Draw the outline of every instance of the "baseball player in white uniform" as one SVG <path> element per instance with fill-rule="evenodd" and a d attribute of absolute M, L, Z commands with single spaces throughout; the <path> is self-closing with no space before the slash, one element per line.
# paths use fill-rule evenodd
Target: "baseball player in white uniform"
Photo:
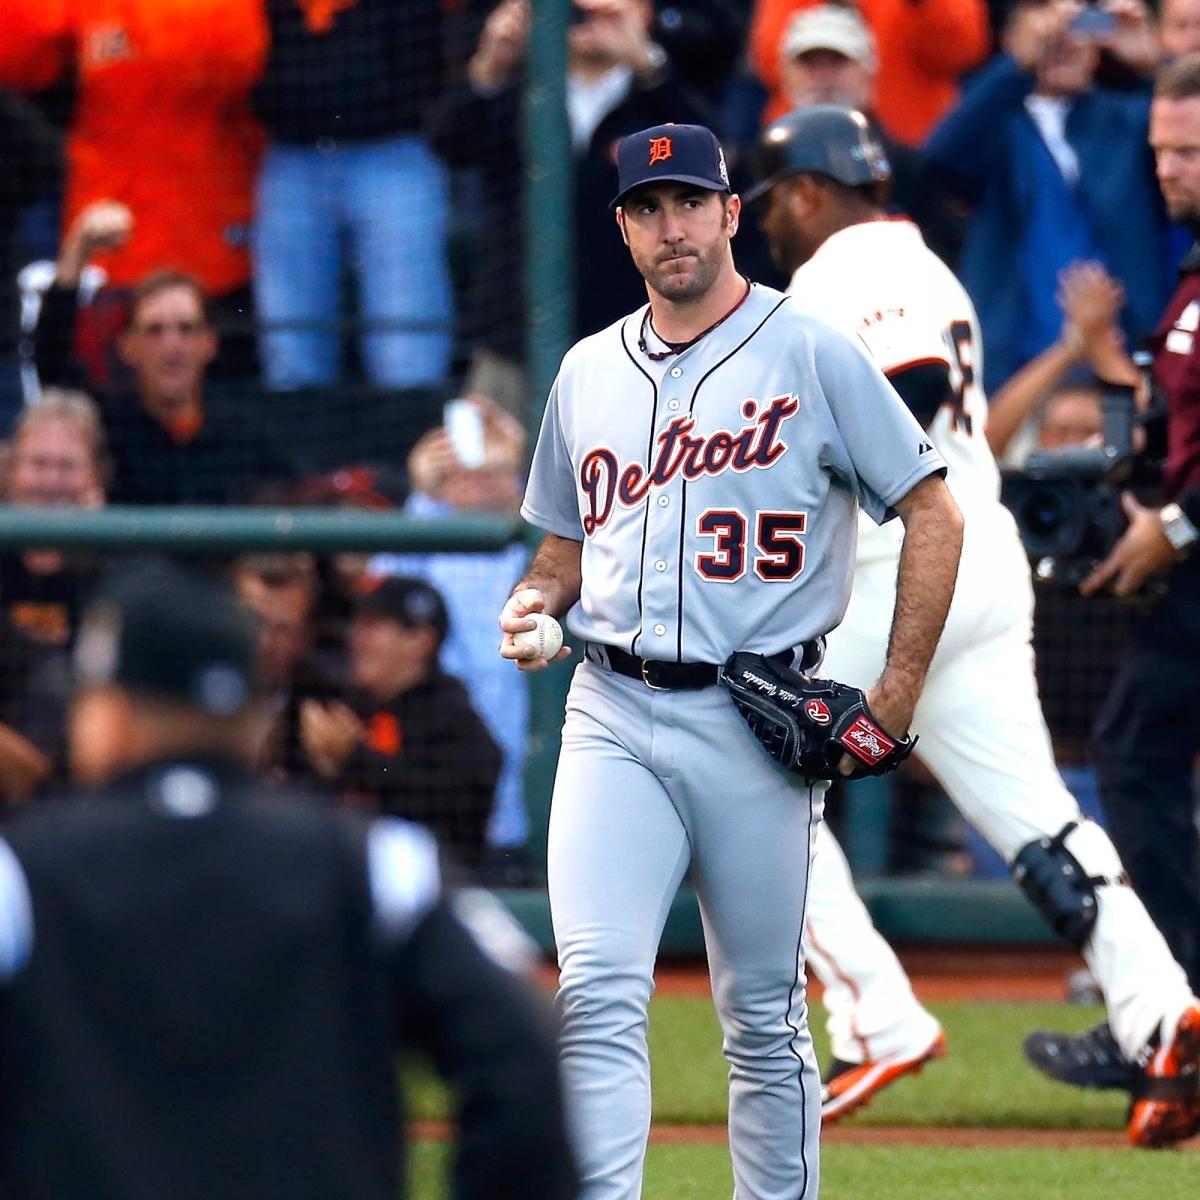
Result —
<path fill-rule="evenodd" d="M 549 829 L 549 888 L 560 969 L 561 1053 L 587 1200 L 637 1200 L 651 1110 L 645 1030 L 657 948 L 671 899 L 689 866 L 701 906 L 715 1000 L 730 1068 L 729 1132 L 737 1200 L 812 1200 L 818 1185 L 819 1082 L 807 1025 L 801 944 L 810 850 L 821 818 L 825 782 L 800 780 L 769 757 L 718 682 L 719 664 L 739 649 L 812 665 L 824 634 L 839 621 L 849 596 L 858 508 L 880 521 L 898 512 L 904 525 L 900 592 L 890 654 L 867 697 L 881 727 L 902 736 L 952 594 L 961 526 L 936 450 L 861 347 L 821 322 L 799 314 L 787 296 L 739 276 L 730 249 L 740 210 L 717 139 L 702 126 L 665 125 L 634 134 L 619 143 L 616 220 L 647 287 L 650 304 L 570 349 L 548 399 L 522 513 L 546 535 L 501 617 L 501 653 L 528 670 L 547 666 L 513 636 L 534 626 L 530 613 L 563 614 L 586 648 L 569 693 Z"/>
<path fill-rule="evenodd" d="M 782 268 L 794 272 L 788 291 L 800 309 L 818 314 L 860 341 L 900 392 L 948 466 L 947 482 L 965 517 L 964 545 L 953 603 L 913 719 L 919 754 L 957 806 L 1014 868 L 1014 876 L 1051 925 L 1080 949 L 1103 990 L 1113 1033 L 1124 1054 L 1144 1068 L 1129 1120 L 1129 1136 L 1138 1145 L 1166 1144 L 1196 1132 L 1197 1120 L 1172 1077 L 1193 1073 L 1200 1054 L 1200 1005 L 1127 879 L 1107 833 L 1083 816 L 1057 771 L 1037 692 L 1031 641 L 1033 601 L 1028 564 L 1013 519 L 999 501 L 999 475 L 983 433 L 987 415 L 979 326 L 972 304 L 954 275 L 927 247 L 913 223 L 884 216 L 880 188 L 891 172 L 862 113 L 824 104 L 790 114 L 763 131 L 759 147 L 758 184 L 746 198 L 767 203 L 761 222 Z M 844 857 L 831 834 L 822 826 L 811 880 L 805 941 L 809 959 L 824 985 L 835 1064 L 827 1077 L 823 1108 L 826 1121 L 851 1111 L 888 1083 L 942 1052 L 944 1042 L 937 1021 L 918 1003 L 902 968 L 858 899 Z M 860 524 L 853 592 L 842 623 L 829 638 L 823 671 L 857 687 L 877 677 L 885 658 L 900 544 L 891 529 Z"/>

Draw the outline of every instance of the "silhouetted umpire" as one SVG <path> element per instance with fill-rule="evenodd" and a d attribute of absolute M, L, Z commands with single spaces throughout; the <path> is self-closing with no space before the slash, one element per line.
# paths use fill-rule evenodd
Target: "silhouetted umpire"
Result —
<path fill-rule="evenodd" d="M 521 983 L 483 950 L 441 885 L 434 843 L 424 831 L 391 818 L 360 822 L 304 797 L 275 793 L 249 773 L 264 719 L 250 681 L 256 642 L 251 619 L 216 585 L 174 567 L 143 566 L 105 591 L 84 617 L 77 654 L 81 681 L 70 725 L 73 766 L 95 794 L 43 807 L 7 827 L 0 846 L 0 1194 L 15 1198 L 226 1200 L 394 1200 L 399 1194 L 401 1116 L 394 1061 L 397 1042 L 427 1049 L 456 1093 L 459 1141 L 454 1194 L 459 1197 L 560 1200 L 576 1192 L 563 1122 L 552 1034 Z"/>

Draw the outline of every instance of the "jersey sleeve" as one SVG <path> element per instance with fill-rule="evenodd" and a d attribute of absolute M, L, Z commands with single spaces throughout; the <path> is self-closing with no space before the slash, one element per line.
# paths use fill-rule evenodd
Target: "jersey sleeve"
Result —
<path fill-rule="evenodd" d="M 912 414 L 923 427 L 928 427 L 942 407 L 953 399 L 950 357 L 947 341 L 942 329 L 918 308 L 906 306 L 886 309 L 869 315 L 861 324 L 858 335 L 873 361 L 881 368 Z"/>
<path fill-rule="evenodd" d="M 893 309 L 873 314 L 860 327 L 858 336 L 873 360 L 888 377 L 921 365 L 935 363 L 950 366 L 950 358 L 943 331 L 935 321 L 922 319 L 921 315 L 910 310 Z"/>
<path fill-rule="evenodd" d="M 843 462 L 832 461 L 827 465 L 845 475 L 864 510 L 880 525 L 895 515 L 893 506 L 926 476 L 946 473 L 946 465 L 916 419 L 860 344 L 830 329 L 818 338 L 813 354 L 819 381 L 846 455 Z"/>
<path fill-rule="evenodd" d="M 562 424 L 560 410 L 561 378 L 555 381 L 548 398 L 530 470 L 529 479 L 520 513 L 529 523 L 554 535 L 582 542 L 584 537 L 572 464 Z"/>

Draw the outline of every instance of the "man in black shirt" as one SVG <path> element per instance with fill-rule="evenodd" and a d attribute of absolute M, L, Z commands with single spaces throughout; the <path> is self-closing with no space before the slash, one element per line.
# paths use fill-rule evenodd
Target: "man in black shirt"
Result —
<path fill-rule="evenodd" d="M 312 555 L 300 552 L 247 554 L 235 563 L 231 577 L 238 599 L 258 617 L 257 681 L 271 707 L 274 719 L 259 762 L 263 769 L 280 779 L 306 776 L 310 770 L 300 738 L 300 710 L 305 700 L 330 698 L 342 693 L 343 661 L 340 644 L 336 651 L 317 645 L 317 610 L 319 587 L 316 563 Z"/>
<path fill-rule="evenodd" d="M 247 502 L 265 485 L 287 479 L 293 471 L 264 428 L 228 402 L 217 405 L 206 392 L 206 375 L 218 349 L 218 337 L 210 322 L 206 295 L 195 278 L 174 271 L 152 274 L 133 291 L 126 326 L 118 341 L 119 355 L 134 377 L 133 392 L 116 389 L 102 398 L 101 408 L 113 463 L 109 500 L 114 504 L 207 505 Z M 36 364 L 43 383 L 78 382 L 80 372 L 71 354 L 77 299 L 71 287 L 56 286 L 46 293 L 35 339 Z"/>
<path fill-rule="evenodd" d="M 83 682 L 71 723 L 74 767 L 95 795 L 43 808 L 6 827 L 0 856 L 0 1191 L 13 1198 L 231 1200 L 284 1196 L 292 1200 L 393 1200 L 399 1193 L 400 1106 L 393 1055 L 396 1040 L 426 1050 L 456 1093 L 459 1134 L 454 1196 L 494 1200 L 564 1200 L 574 1194 L 552 1039 L 517 980 L 484 951 L 442 884 L 433 840 L 418 828 L 390 819 L 361 822 L 297 795 L 276 795 L 248 772 L 266 718 L 251 688 L 255 638 L 250 616 L 213 584 L 168 567 L 144 567 L 107 590 L 86 616 L 76 656 Z"/>
<path fill-rule="evenodd" d="M 460 681 L 441 670 L 437 659 L 450 622 L 441 595 L 425 581 L 393 576 L 377 582 L 357 600 L 348 639 L 352 684 L 347 703 L 306 700 L 301 704 L 301 733 L 310 761 L 320 775 L 335 785 L 344 799 L 425 824 L 465 866 L 480 863 L 502 762 L 500 752 Z"/>

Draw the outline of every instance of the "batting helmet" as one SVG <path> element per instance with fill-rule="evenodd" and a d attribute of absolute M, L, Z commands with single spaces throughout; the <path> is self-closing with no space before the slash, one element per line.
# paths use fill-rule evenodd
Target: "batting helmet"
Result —
<path fill-rule="evenodd" d="M 762 132 L 755 154 L 755 176 L 758 181 L 742 198 L 753 203 L 786 177 L 805 173 L 823 174 L 851 187 L 883 183 L 891 178 L 891 169 L 885 152 L 866 117 L 859 111 L 842 105 L 822 104 L 797 110 L 778 119 Z"/>

